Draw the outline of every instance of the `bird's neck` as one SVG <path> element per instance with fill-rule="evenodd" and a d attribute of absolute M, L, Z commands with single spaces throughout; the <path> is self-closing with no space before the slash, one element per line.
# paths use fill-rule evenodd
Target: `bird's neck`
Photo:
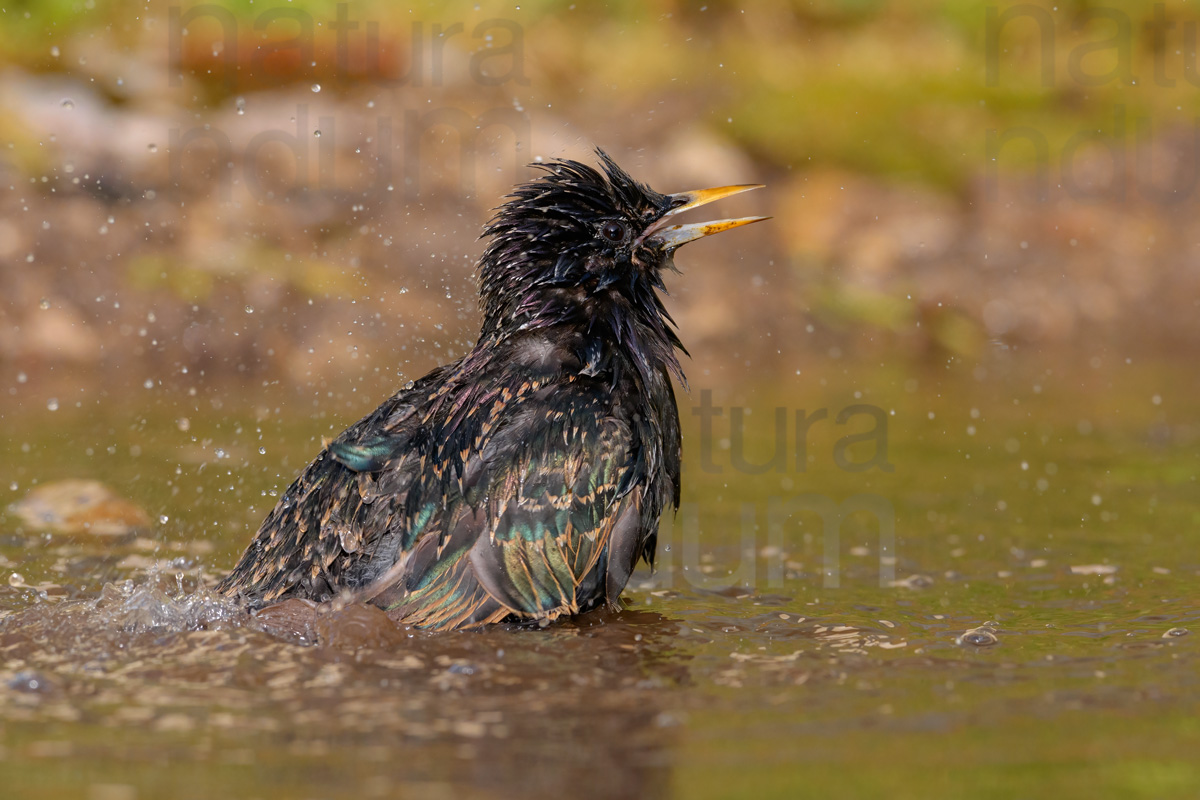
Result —
<path fill-rule="evenodd" d="M 686 385 L 677 353 L 686 352 L 674 331 L 672 320 L 653 290 L 634 296 L 610 287 L 599 291 L 577 287 L 547 287 L 541 291 L 503 303 L 492 304 L 485 319 L 479 347 L 492 347 L 511 336 L 541 333 L 556 340 L 572 342 L 580 363 L 580 371 L 590 374 L 633 368 L 644 387 L 660 384 L 664 372 L 672 374 Z"/>

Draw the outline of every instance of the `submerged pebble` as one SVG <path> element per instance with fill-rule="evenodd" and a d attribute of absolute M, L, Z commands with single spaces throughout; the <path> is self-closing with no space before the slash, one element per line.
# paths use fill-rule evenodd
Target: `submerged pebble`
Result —
<path fill-rule="evenodd" d="M 1070 566 L 1071 573 L 1077 575 L 1110 575 L 1116 573 L 1119 568 L 1114 565 L 1102 564 L 1088 564 L 1084 565 L 1074 565 Z"/>

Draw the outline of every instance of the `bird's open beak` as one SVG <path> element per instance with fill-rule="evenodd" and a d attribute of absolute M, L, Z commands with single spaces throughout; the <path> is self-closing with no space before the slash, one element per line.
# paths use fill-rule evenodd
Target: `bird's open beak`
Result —
<path fill-rule="evenodd" d="M 674 206 L 659 219 L 643 237 L 646 242 L 658 244 L 667 249 L 673 249 L 699 238 L 771 218 L 761 216 L 682 224 L 671 224 L 671 218 L 678 214 L 735 194 L 764 187 L 760 184 L 750 184 L 719 187 L 678 193 L 670 196 Z"/>

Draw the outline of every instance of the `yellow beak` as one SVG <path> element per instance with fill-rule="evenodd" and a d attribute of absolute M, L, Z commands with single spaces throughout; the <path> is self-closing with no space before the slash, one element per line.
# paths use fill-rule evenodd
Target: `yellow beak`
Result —
<path fill-rule="evenodd" d="M 644 234 L 643 239 L 649 243 L 657 244 L 666 249 L 673 249 L 699 238 L 771 218 L 760 216 L 684 224 L 670 224 L 670 218 L 678 214 L 732 195 L 764 187 L 760 184 L 748 184 L 711 188 L 678 193 L 670 196 L 673 207 Z"/>

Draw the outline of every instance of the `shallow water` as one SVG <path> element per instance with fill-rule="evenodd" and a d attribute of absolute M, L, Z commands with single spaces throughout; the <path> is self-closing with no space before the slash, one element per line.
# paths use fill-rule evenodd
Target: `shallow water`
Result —
<path fill-rule="evenodd" d="M 391 797 L 664 797 L 927 796 L 1190 797 L 1200 792 L 1200 592 L 1200 374 L 1187 363 L 1085 362 L 1075 368 L 999 352 L 983 365 L 949 361 L 913 368 L 821 360 L 769 384 L 752 385 L 728 368 L 694 369 L 692 394 L 682 399 L 686 459 L 684 509 L 664 525 L 657 573 L 639 569 L 626 591 L 629 608 L 538 629 L 502 627 L 482 632 L 431 634 L 397 629 L 371 608 L 351 608 L 330 616 L 299 605 L 249 619 L 203 588 L 231 564 L 277 493 L 320 445 L 387 393 L 390 380 L 375 376 L 347 388 L 259 386 L 252 391 L 177 383 L 137 392 L 102 383 L 77 387 L 45 376 L 3 379 L 0 503 L 18 502 L 33 486 L 65 478 L 99 478 L 144 508 L 154 523 L 127 535 L 45 533 L 8 512 L 0 524 L 0 710 L 0 772 L 15 798 Z M 853 507 L 869 507 L 826 526 L 814 511 Z M 796 439 L 796 411 L 829 413 Z M 760 469 L 778 451 L 785 461 Z"/>

